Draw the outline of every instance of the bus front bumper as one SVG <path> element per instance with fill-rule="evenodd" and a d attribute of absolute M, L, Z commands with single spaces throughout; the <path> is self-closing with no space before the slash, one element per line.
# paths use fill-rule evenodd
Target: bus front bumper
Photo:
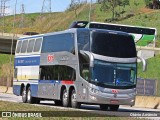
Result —
<path fill-rule="evenodd" d="M 105 93 L 105 95 L 100 94 L 96 94 L 90 93 L 89 96 L 89 103 L 98 104 L 103 104 L 118 105 L 128 105 L 133 106 L 135 103 L 135 96 L 134 94 L 130 95 L 132 94 L 123 94 L 125 95 L 119 94 L 109 94 Z"/>

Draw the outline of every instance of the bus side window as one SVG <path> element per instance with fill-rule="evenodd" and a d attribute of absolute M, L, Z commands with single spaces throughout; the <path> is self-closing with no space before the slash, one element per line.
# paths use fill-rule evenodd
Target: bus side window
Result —
<path fill-rule="evenodd" d="M 22 41 L 18 41 L 16 51 L 16 53 L 19 53 L 21 49 Z"/>
<path fill-rule="evenodd" d="M 31 53 L 33 50 L 35 42 L 35 39 L 30 39 L 32 40 L 29 40 L 27 51 L 27 53 Z"/>
<path fill-rule="evenodd" d="M 84 64 L 82 67 L 82 73 L 81 73 L 83 78 L 88 81 L 89 79 L 89 64 L 84 65 L 86 64 Z"/>
<path fill-rule="evenodd" d="M 36 38 L 34 49 L 33 51 L 35 52 L 39 52 L 41 47 L 42 42 L 42 38 L 38 38 L 37 40 Z"/>
<path fill-rule="evenodd" d="M 21 51 L 21 53 L 26 53 L 27 48 L 28 44 L 28 40 L 24 40 L 22 44 Z"/>
<path fill-rule="evenodd" d="M 89 58 L 88 58 L 84 56 L 80 53 L 79 54 L 79 62 L 80 68 L 79 66 L 80 70 L 80 73 L 81 77 L 88 81 L 89 79 Z"/>

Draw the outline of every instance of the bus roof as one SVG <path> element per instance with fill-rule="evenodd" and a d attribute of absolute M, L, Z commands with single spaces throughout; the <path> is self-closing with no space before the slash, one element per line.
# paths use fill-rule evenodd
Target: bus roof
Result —
<path fill-rule="evenodd" d="M 104 33 L 104 31 L 118 34 L 124 34 L 122 35 L 126 34 L 124 35 L 130 35 L 128 33 L 120 31 L 108 30 L 103 29 L 89 28 L 72 28 L 70 29 L 69 29 L 62 31 L 55 32 L 43 34 L 41 34 L 30 36 L 19 38 L 18 40 L 33 39 L 35 38 L 48 36 L 53 35 L 67 33 L 74 33 L 79 30 L 88 31 L 88 30 L 91 31 L 103 31 Z"/>

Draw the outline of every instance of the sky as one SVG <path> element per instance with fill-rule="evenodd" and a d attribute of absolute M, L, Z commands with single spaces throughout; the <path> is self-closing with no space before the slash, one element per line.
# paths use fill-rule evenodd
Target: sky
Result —
<path fill-rule="evenodd" d="M 41 12 L 42 6 L 43 4 L 43 0 L 17 0 L 17 5 L 16 2 L 16 0 L 9 0 L 6 4 L 6 6 L 9 6 L 7 10 L 6 10 L 9 14 L 13 14 L 15 9 L 15 4 L 16 4 L 16 13 L 21 13 L 22 9 L 22 4 L 24 4 L 24 7 L 25 13 L 30 13 Z M 72 0 L 51 0 L 52 2 L 51 6 L 52 10 L 52 12 L 61 12 L 65 10 L 66 10 L 69 5 L 71 1 Z M 46 1 L 45 4 L 46 2 L 45 6 L 49 6 L 49 2 L 48 1 L 50 0 L 44 0 Z M 45 11 L 47 11 L 49 7 L 45 7 Z"/>
<path fill-rule="evenodd" d="M 17 0 L 17 5 L 16 2 L 16 0 L 8 0 L 8 3 L 7 1 L 6 6 L 10 6 L 6 9 L 6 11 L 9 15 L 14 14 L 15 8 L 15 4 L 16 4 L 16 11 L 17 15 L 19 13 L 21 13 L 22 9 L 22 4 L 24 4 L 24 7 L 25 13 L 30 13 L 41 12 L 42 7 L 43 3 L 44 0 Z M 51 4 L 52 12 L 61 12 L 66 10 L 71 2 L 71 0 L 51 0 Z M 49 2 L 48 1 L 50 0 L 45 0 L 46 2 L 45 1 L 46 5 L 44 6 L 49 6 Z M 43 10 L 48 11 L 49 9 L 49 7 L 45 7 L 45 9 Z M 87 1 L 91 1 L 92 0 L 87 0 Z M 79 1 L 83 1 L 85 0 L 81 0 Z M 96 0 L 93 0 L 94 1 Z"/>

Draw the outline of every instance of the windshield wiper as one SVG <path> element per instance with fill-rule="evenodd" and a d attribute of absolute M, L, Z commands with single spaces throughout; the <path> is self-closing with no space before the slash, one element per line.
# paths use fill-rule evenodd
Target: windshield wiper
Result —
<path fill-rule="evenodd" d="M 115 85 L 123 85 L 121 84 L 130 85 L 135 85 L 133 83 L 129 82 L 120 82 L 117 84 Z"/>

